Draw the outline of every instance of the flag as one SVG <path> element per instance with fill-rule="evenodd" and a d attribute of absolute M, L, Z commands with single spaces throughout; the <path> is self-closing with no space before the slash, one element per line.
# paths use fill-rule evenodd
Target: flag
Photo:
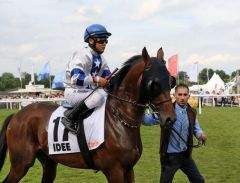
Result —
<path fill-rule="evenodd" d="M 189 77 L 189 81 L 194 82 L 198 82 L 198 62 L 193 63 L 191 66 L 190 64 Z"/>
<path fill-rule="evenodd" d="M 171 76 L 174 76 L 176 79 L 178 75 L 178 56 L 177 54 L 172 56 L 168 59 L 168 70 Z"/>
<path fill-rule="evenodd" d="M 49 62 L 46 62 L 43 67 L 41 71 L 38 76 L 38 81 L 42 80 L 49 77 L 50 75 L 50 66 Z"/>
<path fill-rule="evenodd" d="M 52 87 L 53 89 L 58 88 L 63 88 L 64 87 L 64 83 L 65 73 L 67 72 L 63 71 L 58 72 L 55 76 L 53 81 L 52 82 Z"/>

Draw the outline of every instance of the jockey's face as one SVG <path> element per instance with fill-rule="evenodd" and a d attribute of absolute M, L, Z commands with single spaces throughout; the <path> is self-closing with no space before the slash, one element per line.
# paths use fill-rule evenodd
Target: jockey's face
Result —
<path fill-rule="evenodd" d="M 175 98 L 178 105 L 182 107 L 184 107 L 187 103 L 190 96 L 189 93 L 188 89 L 184 87 L 179 87 L 176 91 L 174 95 Z"/>
<path fill-rule="evenodd" d="M 98 37 L 100 38 L 95 38 L 93 39 L 89 38 L 89 43 L 92 45 L 94 45 L 95 42 L 95 47 L 96 51 L 100 54 L 102 54 L 105 50 L 106 45 L 108 42 L 107 38 L 103 37 Z"/>

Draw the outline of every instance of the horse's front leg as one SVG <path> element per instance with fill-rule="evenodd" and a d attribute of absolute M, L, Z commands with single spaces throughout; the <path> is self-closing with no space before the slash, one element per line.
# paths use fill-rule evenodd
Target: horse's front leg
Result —
<path fill-rule="evenodd" d="M 130 170 L 126 172 L 125 177 L 125 183 L 135 183 L 135 178 L 134 171 L 135 170 L 131 169 Z"/>
<path fill-rule="evenodd" d="M 113 167 L 108 170 L 103 172 L 105 175 L 108 181 L 108 183 L 125 183 L 124 178 L 125 180 L 124 175 L 124 171 L 121 167 L 117 166 L 119 167 Z"/>

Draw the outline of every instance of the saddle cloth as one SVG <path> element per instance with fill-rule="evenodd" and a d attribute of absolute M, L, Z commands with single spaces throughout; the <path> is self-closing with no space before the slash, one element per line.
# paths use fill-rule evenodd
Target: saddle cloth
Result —
<path fill-rule="evenodd" d="M 65 127 L 61 122 L 62 117 L 63 118 L 66 108 L 59 106 L 52 114 L 49 121 L 48 130 L 47 128 L 48 134 L 48 138 L 49 154 L 60 154 L 73 153 L 80 152 L 80 150 L 77 139 L 76 135 L 68 131 Z M 105 99 L 105 103 L 99 107 L 95 108 L 94 112 L 88 117 L 89 118 L 84 119 L 84 127 L 86 139 L 88 146 L 89 150 L 95 149 L 101 145 L 104 141 L 104 123 L 105 109 L 106 101 Z"/>

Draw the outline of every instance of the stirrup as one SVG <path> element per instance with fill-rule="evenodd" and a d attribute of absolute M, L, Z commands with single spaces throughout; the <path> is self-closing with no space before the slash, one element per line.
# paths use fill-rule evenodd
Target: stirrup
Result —
<path fill-rule="evenodd" d="M 61 121 L 62 123 L 65 127 L 66 128 L 71 132 L 74 134 L 77 134 L 77 129 L 74 128 L 74 125 L 73 125 L 71 120 L 65 117 L 63 117 Z"/>

